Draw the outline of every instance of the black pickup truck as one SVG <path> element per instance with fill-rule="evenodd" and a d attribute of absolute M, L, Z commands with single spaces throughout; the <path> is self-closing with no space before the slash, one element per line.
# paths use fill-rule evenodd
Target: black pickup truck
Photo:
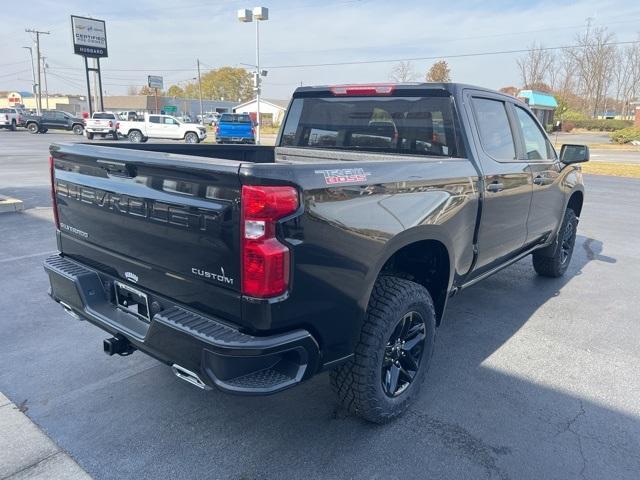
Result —
<path fill-rule="evenodd" d="M 33 134 L 40 133 L 46 133 L 49 129 L 73 131 L 74 134 L 79 135 L 83 134 L 84 128 L 84 121 L 81 117 L 76 117 L 66 112 L 55 110 L 42 111 L 42 115 L 30 115 L 25 118 L 25 125 L 28 131 Z"/>
<path fill-rule="evenodd" d="M 105 353 L 127 355 L 138 349 L 171 366 L 178 377 L 201 388 L 251 395 L 269 394 L 289 388 L 324 370 L 331 370 L 331 383 L 342 403 L 369 421 L 384 422 L 402 413 L 418 393 L 431 359 L 436 329 L 441 324 L 449 297 L 531 253 L 536 273 L 550 277 L 562 276 L 570 262 L 583 203 L 583 181 L 579 163 L 589 160 L 586 146 L 564 145 L 558 155 L 529 107 L 515 98 L 481 88 L 457 84 L 380 84 L 297 88 L 275 147 L 155 144 L 125 145 L 54 144 L 50 147 L 52 190 L 59 254 L 45 260 L 53 298 L 74 318 L 87 320 L 111 334 L 104 342 Z"/>

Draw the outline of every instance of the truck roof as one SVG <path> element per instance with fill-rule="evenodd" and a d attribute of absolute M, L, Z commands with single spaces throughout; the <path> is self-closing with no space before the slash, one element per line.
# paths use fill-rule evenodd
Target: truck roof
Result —
<path fill-rule="evenodd" d="M 328 92 L 332 92 L 336 89 L 347 88 L 361 89 L 372 88 L 390 88 L 393 90 L 441 90 L 449 93 L 455 95 L 467 88 L 483 91 L 494 94 L 506 95 L 491 89 L 468 84 L 453 82 L 442 83 L 436 82 L 406 82 L 402 83 L 387 82 L 383 83 L 355 84 L 307 86 L 299 87 L 295 90 L 293 96 L 304 96 L 308 94 Z"/>

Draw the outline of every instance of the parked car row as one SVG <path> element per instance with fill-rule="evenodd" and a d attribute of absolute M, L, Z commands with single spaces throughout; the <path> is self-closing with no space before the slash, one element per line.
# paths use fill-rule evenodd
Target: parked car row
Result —
<path fill-rule="evenodd" d="M 14 131 L 19 127 L 25 127 L 31 134 L 46 133 L 49 129 L 70 131 L 78 135 L 84 134 L 88 140 L 92 140 L 98 136 L 115 140 L 125 136 L 132 143 L 145 143 L 149 138 L 158 139 L 183 140 L 186 143 L 199 143 L 207 137 L 207 130 L 205 126 L 194 122 L 187 116 L 175 117 L 170 115 L 144 114 L 142 118 L 135 112 L 94 112 L 90 119 L 84 119 L 63 111 L 55 110 L 44 111 L 41 115 L 33 115 L 17 108 L 0 108 L 0 128 L 6 128 Z M 215 125 L 215 137 L 217 143 L 234 143 L 255 144 L 255 126 L 249 114 L 226 114 L 205 116 L 205 124 L 211 120 L 211 125 Z"/>

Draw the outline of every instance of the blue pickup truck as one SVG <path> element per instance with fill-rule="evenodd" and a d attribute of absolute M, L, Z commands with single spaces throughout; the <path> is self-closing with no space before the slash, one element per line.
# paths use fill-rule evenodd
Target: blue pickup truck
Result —
<path fill-rule="evenodd" d="M 218 144 L 229 143 L 238 143 L 255 144 L 255 128 L 252 120 L 250 114 L 234 114 L 226 113 L 221 116 L 216 129 L 216 141 Z"/>

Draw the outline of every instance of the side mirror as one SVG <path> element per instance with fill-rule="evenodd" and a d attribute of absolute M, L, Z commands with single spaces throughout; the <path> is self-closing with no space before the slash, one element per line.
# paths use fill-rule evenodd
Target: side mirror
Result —
<path fill-rule="evenodd" d="M 560 155 L 560 161 L 565 164 L 569 164 L 580 163 L 589 161 L 590 156 L 588 145 L 563 144 L 561 148 Z"/>

